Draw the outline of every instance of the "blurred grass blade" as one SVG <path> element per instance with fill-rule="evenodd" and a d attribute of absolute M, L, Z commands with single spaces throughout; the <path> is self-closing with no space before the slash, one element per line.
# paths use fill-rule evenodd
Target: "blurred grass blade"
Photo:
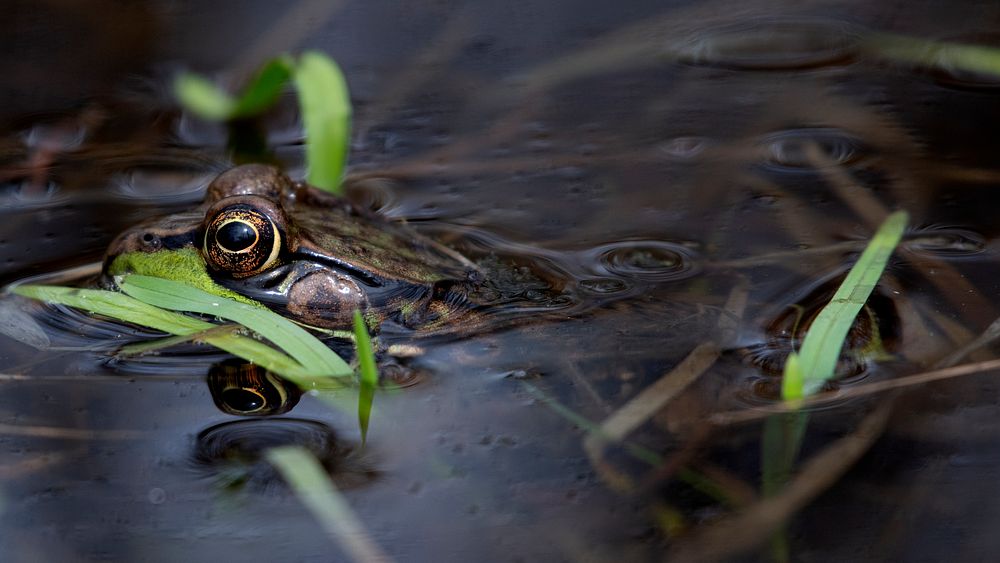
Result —
<path fill-rule="evenodd" d="M 929 68 L 935 68 L 947 71 L 962 70 L 962 71 L 1000 76 L 1000 49 L 994 47 L 943 42 L 891 34 L 876 33 L 869 36 L 863 43 L 866 49 L 879 57 Z"/>
<path fill-rule="evenodd" d="M 346 165 L 350 141 L 350 129 L 351 109 L 349 92 L 346 81 L 340 69 L 333 60 L 320 52 L 310 51 L 302 54 L 295 69 L 294 79 L 306 135 L 306 160 L 308 164 L 307 182 L 319 188 L 333 193 L 338 193 Z"/>
<path fill-rule="evenodd" d="M 359 563 L 377 563 L 391 561 L 388 557 L 373 541 L 364 526 L 358 519 L 345 499 L 330 480 L 325 470 L 310 452 L 299 446 L 284 446 L 268 450 L 266 455 L 269 462 L 277 468 L 299 499 L 313 515 L 329 535 L 340 544 L 352 560 Z"/>
<path fill-rule="evenodd" d="M 329 348 L 301 327 L 267 309 L 263 309 L 211 294 L 179 282 L 165 279 L 138 275 L 128 275 L 117 280 L 119 287 L 127 294 L 145 303 L 167 309 L 194 312 L 220 317 L 243 325 L 264 337 L 283 350 L 302 365 L 309 374 L 320 376 L 349 376 L 354 373 L 347 364 Z"/>
<path fill-rule="evenodd" d="M 798 362 L 785 362 L 786 378 L 789 369 L 801 369 L 801 396 L 808 396 L 818 391 L 828 379 L 832 377 L 845 340 L 852 325 L 881 276 L 906 227 L 908 216 L 905 211 L 899 211 L 890 215 L 882 224 L 838 289 L 831 300 L 819 313 L 806 334 L 798 355 Z"/>
<path fill-rule="evenodd" d="M 378 383 L 378 376 L 371 339 L 361 314 L 359 310 L 355 310 L 353 320 L 354 335 L 360 375 L 359 381 L 360 385 L 358 404 L 358 418 L 363 446 L 365 444 L 376 387 Z"/>
<path fill-rule="evenodd" d="M 20 295 L 52 303 L 58 303 L 171 334 L 182 336 L 204 333 L 199 339 L 209 344 L 294 380 L 304 380 L 306 370 L 297 362 L 286 355 L 255 339 L 230 332 L 226 333 L 212 332 L 217 326 L 207 322 L 150 305 L 122 293 L 107 291 L 55 286 L 24 285 L 13 288 L 13 292 Z"/>
<path fill-rule="evenodd" d="M 223 121 L 259 114 L 273 105 L 292 76 L 293 60 L 287 55 L 273 59 L 266 64 L 247 86 L 239 97 L 235 98 L 220 89 L 208 79 L 194 73 L 182 73 L 175 78 L 174 87 L 175 95 L 185 107 L 204 119 Z"/>

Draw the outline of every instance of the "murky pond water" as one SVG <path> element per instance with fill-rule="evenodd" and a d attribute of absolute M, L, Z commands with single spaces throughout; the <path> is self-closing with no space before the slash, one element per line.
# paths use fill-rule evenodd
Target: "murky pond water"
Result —
<path fill-rule="evenodd" d="M 0 56 L 9 86 L 0 95 L 0 283 L 60 273 L 79 282 L 118 232 L 147 218 L 196 206 L 213 176 L 233 165 L 225 129 L 179 111 L 168 90 L 175 69 L 191 67 L 239 84 L 264 58 L 286 50 L 321 48 L 344 66 L 356 107 L 348 197 L 477 259 L 522 268 L 547 282 L 514 296 L 534 304 L 477 331 L 429 336 L 388 329 L 386 343 L 420 347 L 420 353 L 383 370 L 399 386 L 379 393 L 365 447 L 352 410 L 338 411 L 270 375 L 242 374 L 262 386 L 258 395 L 239 391 L 224 353 L 187 343 L 162 354 L 125 359 L 113 355 L 122 344 L 149 339 L 152 333 L 6 295 L 0 313 L 0 547 L 3 561 L 327 561 L 347 558 L 261 457 L 267 448 L 292 442 L 315 452 L 376 545 L 398 561 L 634 561 L 755 560 L 877 561 L 989 560 L 997 545 L 998 389 L 989 370 L 879 392 L 877 386 L 932 369 L 995 359 L 987 329 L 997 317 L 995 201 L 999 79 L 958 70 L 917 68 L 873 53 L 863 39 L 876 31 L 993 45 L 1000 8 L 991 3 L 817 2 L 421 2 L 300 2 L 282 8 L 259 2 L 207 6 L 187 2 L 119 3 L 15 2 L 3 24 Z M 826 302 L 882 219 L 895 208 L 910 212 L 910 228 L 849 341 L 853 352 L 880 341 L 881 356 L 846 353 L 829 388 L 841 395 L 814 408 L 789 488 L 761 501 L 762 436 L 766 411 L 779 395 L 781 367 L 808 319 Z M 303 175 L 302 131 L 292 96 L 258 123 L 239 126 L 265 133 L 273 159 L 297 179 Z"/>

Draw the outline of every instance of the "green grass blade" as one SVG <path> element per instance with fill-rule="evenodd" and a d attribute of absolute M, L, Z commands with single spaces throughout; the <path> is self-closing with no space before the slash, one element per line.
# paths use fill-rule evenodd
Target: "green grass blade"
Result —
<path fill-rule="evenodd" d="M 345 551 L 353 561 L 378 563 L 390 561 L 385 553 L 373 542 L 364 526 L 357 517 L 346 500 L 331 481 L 325 470 L 310 452 L 299 446 L 285 446 L 268 450 L 266 455 L 269 462 L 277 468 L 298 498 L 313 515 L 326 531 Z"/>
<path fill-rule="evenodd" d="M 869 36 L 863 44 L 867 50 L 883 58 L 929 68 L 936 68 L 948 71 L 956 70 L 1000 76 L 1000 49 L 994 47 L 942 42 L 891 34 L 876 33 Z"/>
<path fill-rule="evenodd" d="M 174 87 L 175 94 L 183 106 L 204 119 L 223 121 L 260 114 L 274 104 L 291 77 L 293 65 L 291 58 L 283 55 L 266 63 L 238 98 L 234 98 L 220 89 L 204 77 L 191 73 L 182 73 L 175 78 Z"/>
<path fill-rule="evenodd" d="M 304 380 L 306 370 L 295 360 L 263 343 L 251 338 L 235 333 L 212 333 L 216 325 L 178 313 L 162 309 L 121 293 L 108 291 L 55 286 L 24 285 L 13 288 L 13 292 L 23 296 L 52 303 L 58 303 L 182 337 L 205 332 L 200 340 L 293 380 Z"/>
<path fill-rule="evenodd" d="M 360 382 L 358 405 L 358 418 L 363 446 L 365 444 L 375 392 L 378 382 L 378 374 L 371 339 L 363 318 L 359 310 L 354 310 L 353 324 L 356 348 L 359 366 Z"/>
<path fill-rule="evenodd" d="M 150 328 L 173 334 L 186 335 L 211 328 L 213 324 L 153 306 L 118 292 L 57 286 L 31 285 L 20 285 L 12 290 L 16 294 L 51 303 L 57 303 L 137 324 Z"/>
<path fill-rule="evenodd" d="M 345 78 L 336 63 L 324 54 L 314 51 L 303 53 L 295 69 L 294 79 L 306 135 L 306 160 L 308 164 L 307 180 L 310 184 L 327 191 L 338 193 L 346 165 L 350 139 L 351 106 L 349 92 Z"/>
<path fill-rule="evenodd" d="M 808 396 L 818 391 L 828 379 L 832 378 L 842 348 L 850 328 L 881 276 L 890 257 L 900 240 L 907 224 L 908 216 L 906 212 L 900 211 L 890 215 L 880 227 L 829 303 L 820 311 L 806 335 L 798 355 L 802 381 L 801 396 Z M 785 371 L 795 368 L 794 363 L 786 363 Z"/>
<path fill-rule="evenodd" d="M 290 321 L 270 311 L 211 294 L 179 282 L 159 278 L 137 275 L 127 275 L 118 282 L 119 287 L 127 294 L 151 305 L 168 309 L 201 313 L 215 316 L 239 323 L 256 332 L 283 350 L 304 366 L 309 373 L 319 376 L 348 376 L 353 374 L 351 368 L 336 354 L 308 332 Z"/>

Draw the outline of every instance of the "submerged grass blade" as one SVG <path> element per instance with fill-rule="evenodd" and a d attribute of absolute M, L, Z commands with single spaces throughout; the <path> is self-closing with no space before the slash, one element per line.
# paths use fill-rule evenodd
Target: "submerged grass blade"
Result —
<path fill-rule="evenodd" d="M 307 181 L 320 189 L 337 193 L 343 177 L 349 148 L 351 109 L 349 92 L 346 81 L 340 69 L 333 60 L 320 52 L 310 51 L 302 54 L 295 69 L 294 79 L 306 135 L 306 158 L 308 165 Z"/>
<path fill-rule="evenodd" d="M 285 446 L 268 450 L 266 455 L 269 462 L 277 468 L 299 499 L 313 515 L 332 538 L 340 544 L 353 561 L 378 563 L 391 561 L 387 555 L 373 542 L 364 526 L 357 517 L 346 500 L 331 481 L 321 465 L 310 452 L 299 446 Z"/>
<path fill-rule="evenodd" d="M 13 288 L 13 293 L 48 302 L 61 304 L 180 336 L 205 333 L 199 338 L 209 344 L 254 363 L 290 379 L 300 381 L 306 379 L 306 369 L 292 358 L 255 339 L 231 332 L 225 333 L 211 332 L 218 327 L 205 321 L 150 305 L 122 293 L 108 291 L 55 286 L 24 285 Z"/>
<path fill-rule="evenodd" d="M 362 445 L 365 445 L 373 403 L 375 390 L 378 383 L 378 376 L 371 339 L 364 321 L 359 310 L 354 310 L 353 324 L 357 357 L 359 366 L 359 381 L 358 418 L 362 441 Z"/>
<path fill-rule="evenodd" d="M 174 83 L 174 93 L 185 107 L 204 119 L 223 121 L 259 114 L 273 105 L 290 79 L 294 63 L 288 55 L 274 58 L 266 64 L 247 86 L 239 97 L 235 98 L 220 89 L 208 79 L 194 73 L 183 73 L 177 76 Z"/>
<path fill-rule="evenodd" d="M 329 348 L 301 327 L 269 310 L 263 309 L 211 294 L 176 281 L 137 275 L 129 275 L 119 279 L 118 284 L 125 293 L 151 305 L 168 309 L 193 312 L 216 316 L 239 323 L 259 334 L 286 352 L 303 366 L 308 373 L 319 376 L 348 376 L 353 374 L 353 370 Z"/>
<path fill-rule="evenodd" d="M 821 310 L 807 332 L 798 355 L 798 364 L 801 371 L 801 396 L 809 396 L 821 389 L 825 381 L 832 377 L 842 348 L 850 328 L 881 276 L 906 227 L 908 216 L 903 210 L 890 215 L 880 227 L 829 303 Z M 788 362 L 785 367 L 786 372 L 796 367 L 794 362 Z M 791 385 L 787 391 L 793 392 Z M 798 376 L 791 374 L 793 380 Z"/>
<path fill-rule="evenodd" d="M 524 388 L 534 397 L 560 416 L 590 434 L 599 436 L 609 443 L 618 443 L 634 458 L 645 463 L 654 468 L 662 467 L 666 463 L 666 459 L 656 452 L 627 440 L 619 440 L 607 435 L 601 425 L 593 422 L 554 399 L 537 387 L 526 382 L 522 382 Z M 728 495 L 724 487 L 720 486 L 710 478 L 693 470 L 685 468 L 680 468 L 677 473 L 678 478 L 707 496 L 729 506 L 735 506 L 739 503 Z"/>

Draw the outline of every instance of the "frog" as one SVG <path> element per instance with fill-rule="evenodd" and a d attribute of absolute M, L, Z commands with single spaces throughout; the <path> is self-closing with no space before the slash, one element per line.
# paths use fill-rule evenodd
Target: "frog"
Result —
<path fill-rule="evenodd" d="M 169 255 L 193 257 L 211 278 L 212 292 L 265 306 L 292 320 L 319 329 L 350 330 L 355 309 L 362 313 L 371 331 L 387 326 L 423 334 L 474 330 L 483 326 L 489 304 L 476 296 L 491 294 L 489 274 L 484 267 L 456 250 L 418 232 L 404 221 L 393 220 L 348 199 L 294 180 L 274 166 L 246 163 L 223 172 L 208 184 L 203 202 L 196 208 L 143 222 L 124 231 L 110 243 L 103 262 L 102 286 L 113 287 L 117 276 L 132 273 L 145 273 L 140 265 L 154 263 Z M 520 276 L 520 283 L 539 289 L 552 286 L 529 274 Z"/>

